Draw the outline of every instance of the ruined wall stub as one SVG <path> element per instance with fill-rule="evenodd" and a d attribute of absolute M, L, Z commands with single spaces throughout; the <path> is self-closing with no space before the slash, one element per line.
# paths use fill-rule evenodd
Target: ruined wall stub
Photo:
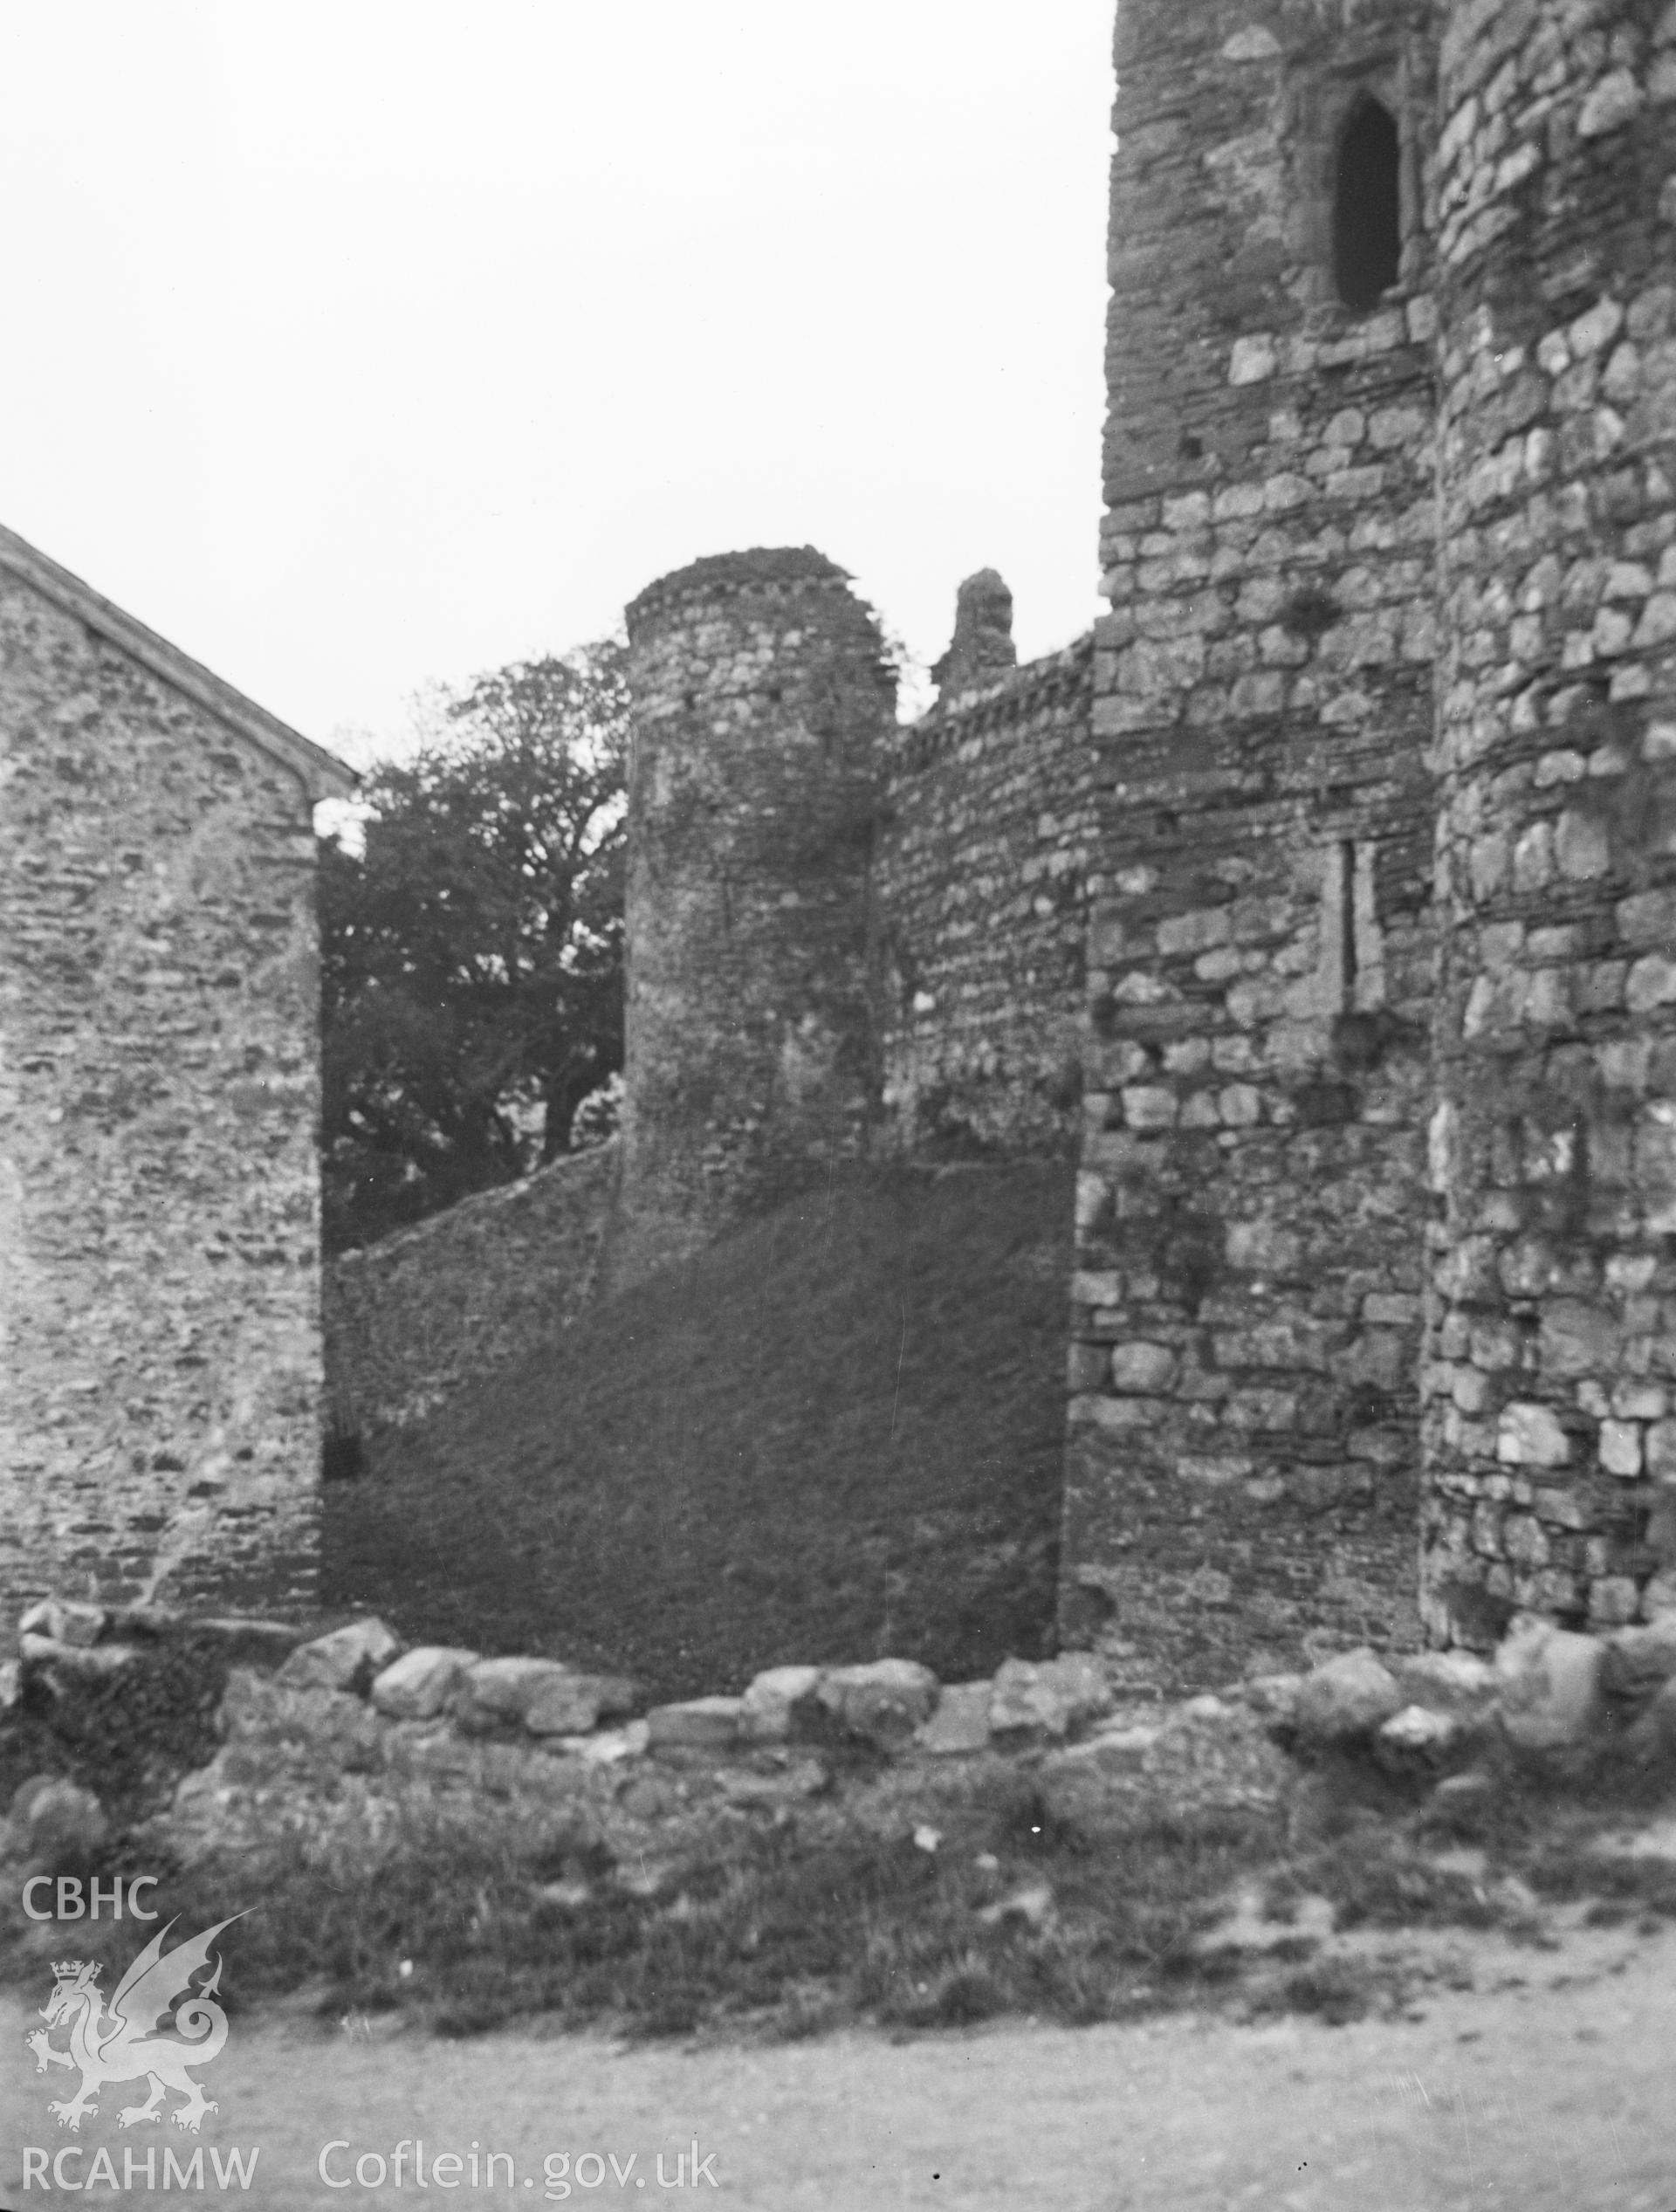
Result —
<path fill-rule="evenodd" d="M 747 552 L 705 559 L 649 587 L 628 609 L 634 708 L 626 909 L 628 980 L 620 1198 L 604 1265 L 611 1289 L 704 1243 L 743 1212 L 817 1176 L 830 1158 L 862 1151 L 877 1109 L 879 1075 L 869 992 L 870 865 L 885 734 L 893 723 L 894 690 L 874 615 L 850 591 L 844 573 L 811 547 Z"/>
<path fill-rule="evenodd" d="M 951 648 L 937 669 L 943 691 L 931 712 L 892 734 L 877 855 L 878 996 L 886 1140 L 894 1149 L 936 1157 L 979 1153 L 1067 1154 L 1075 1149 L 1082 1084 L 1089 862 L 1096 848 L 1095 760 L 1089 730 L 1093 653 L 1089 638 L 1023 667 L 1014 667 L 1010 629 L 1011 594 L 993 569 L 962 584 Z"/>
<path fill-rule="evenodd" d="M 353 786 L 350 773 L 7 532 L 0 538 L 0 1611 L 46 1592 L 280 1605 L 307 1599 L 314 1576 L 320 1405 L 318 1202 L 319 1048 L 313 802 Z"/>
<path fill-rule="evenodd" d="M 1480 0 L 1452 9 L 1442 47 L 1437 254 L 1442 377 L 1439 879 L 1444 927 L 1432 1161 L 1442 1212 L 1433 1233 L 1426 1409 L 1425 1602 L 1435 1638 L 1482 1644 L 1515 1607 L 1607 1625 L 1676 1609 L 1676 11 L 1647 0 L 1563 6 L 1555 0 Z"/>
<path fill-rule="evenodd" d="M 1423 183 L 1432 106 L 1430 7 L 1122 3 L 1117 17 L 1103 582 L 1113 611 L 1096 627 L 1094 722 L 1103 805 L 1089 956 L 1090 1039 L 1071 1345 L 1063 1630 L 1131 1661 L 1136 1680 L 1182 1686 L 1295 1659 L 1311 1631 L 1336 1641 L 1412 1639 L 1430 937 L 1433 370 Z M 1351 132 L 1368 120 L 1391 133 L 1391 263 L 1354 303 L 1341 295 L 1340 177 Z"/>

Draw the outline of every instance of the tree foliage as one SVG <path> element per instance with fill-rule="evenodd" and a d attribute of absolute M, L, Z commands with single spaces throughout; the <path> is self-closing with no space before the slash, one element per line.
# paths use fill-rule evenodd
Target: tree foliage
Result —
<path fill-rule="evenodd" d="M 331 1251 L 366 1242 L 484 1188 L 509 1180 L 568 1150 L 575 1108 L 622 1064 L 622 883 L 628 697 L 623 648 L 608 642 L 502 669 L 440 698 L 436 728 L 415 758 L 381 762 L 362 782 L 364 843 L 359 853 L 340 835 L 321 841 L 326 1240 Z"/>

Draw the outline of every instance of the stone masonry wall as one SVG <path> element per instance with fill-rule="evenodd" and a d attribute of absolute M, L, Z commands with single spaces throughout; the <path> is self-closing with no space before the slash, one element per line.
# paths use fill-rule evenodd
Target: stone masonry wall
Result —
<path fill-rule="evenodd" d="M 1062 1625 L 1162 1686 L 1202 1686 L 1342 1641 L 1412 1642 L 1428 1005 L 1433 388 L 1422 192 L 1431 105 L 1430 11 L 1384 1 L 1343 20 L 1315 4 L 1171 6 L 1129 0 L 1119 9 L 1103 586 L 1113 611 L 1096 626 L 1094 723 L 1102 808 L 1088 969 L 1090 1039 L 1073 1316 Z M 1400 280 L 1364 313 L 1342 305 L 1333 285 L 1331 193 L 1339 132 L 1365 92 L 1400 120 L 1405 232 Z"/>
<path fill-rule="evenodd" d="M 1088 641 L 958 695 L 895 737 L 878 846 L 879 1007 L 887 1137 L 902 1150 L 1069 1151 L 1075 1141 L 1080 1097 L 1089 864 L 1092 839 L 1091 642 Z"/>
<path fill-rule="evenodd" d="M 876 621 L 833 562 L 804 548 L 752 551 L 704 560 L 651 586 L 628 610 L 634 706 L 626 911 L 628 955 L 622 1193 L 604 1269 L 611 1288 L 704 1242 L 742 1212 L 817 1175 L 832 1155 L 859 1152 L 877 1115 L 878 1050 L 869 997 L 870 875 L 878 778 L 895 697 Z"/>
<path fill-rule="evenodd" d="M 539 1354 L 576 1316 L 591 1292 L 616 1178 L 618 1148 L 615 1141 L 553 1163 L 519 1182 L 472 1196 L 427 1220 L 329 1262 L 322 1283 L 328 1419 L 348 1435 L 420 1421 L 464 1383 L 523 1364 Z"/>
<path fill-rule="evenodd" d="M 304 778 L 5 566 L 0 564 L 0 735 L 7 862 L 0 880 L 0 1587 L 7 1610 L 52 1589 L 127 1600 L 152 1593 L 230 1603 L 307 1603 L 313 1584 L 319 1446 L 317 972 L 311 793 Z"/>
<path fill-rule="evenodd" d="M 1432 1158 L 1441 1210 L 1433 1239 L 1426 1405 L 1425 1604 L 1436 1639 L 1487 1644 L 1514 1607 L 1608 1625 L 1676 1611 L 1676 10 L 1662 0 L 1476 0 L 1452 10 L 1443 47 L 1438 258 L 1442 374 L 1439 890 L 1446 923 Z"/>

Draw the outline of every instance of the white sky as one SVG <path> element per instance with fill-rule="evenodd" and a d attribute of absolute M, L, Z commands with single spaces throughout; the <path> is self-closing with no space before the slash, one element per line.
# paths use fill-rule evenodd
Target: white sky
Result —
<path fill-rule="evenodd" d="M 840 561 L 922 660 L 944 649 L 959 577 L 993 564 L 1013 586 L 1022 656 L 1066 643 L 1095 614 L 1110 0 L 0 0 L 0 186 L 6 208 L 5 346 L 0 349 L 0 519 L 308 735 L 354 756 L 400 742 L 415 690 L 604 634 L 645 582 L 703 553 L 811 542 Z"/>

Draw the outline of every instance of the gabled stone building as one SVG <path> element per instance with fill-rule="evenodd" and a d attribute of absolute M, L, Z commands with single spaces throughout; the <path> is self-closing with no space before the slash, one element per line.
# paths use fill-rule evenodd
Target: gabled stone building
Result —
<path fill-rule="evenodd" d="M 0 531 L 0 1599 L 9 1613 L 40 1592 L 278 1604 L 308 1596 L 314 1570 L 321 1390 L 318 1180 L 319 1028 L 313 806 L 354 787 L 352 773 L 10 532 Z"/>

